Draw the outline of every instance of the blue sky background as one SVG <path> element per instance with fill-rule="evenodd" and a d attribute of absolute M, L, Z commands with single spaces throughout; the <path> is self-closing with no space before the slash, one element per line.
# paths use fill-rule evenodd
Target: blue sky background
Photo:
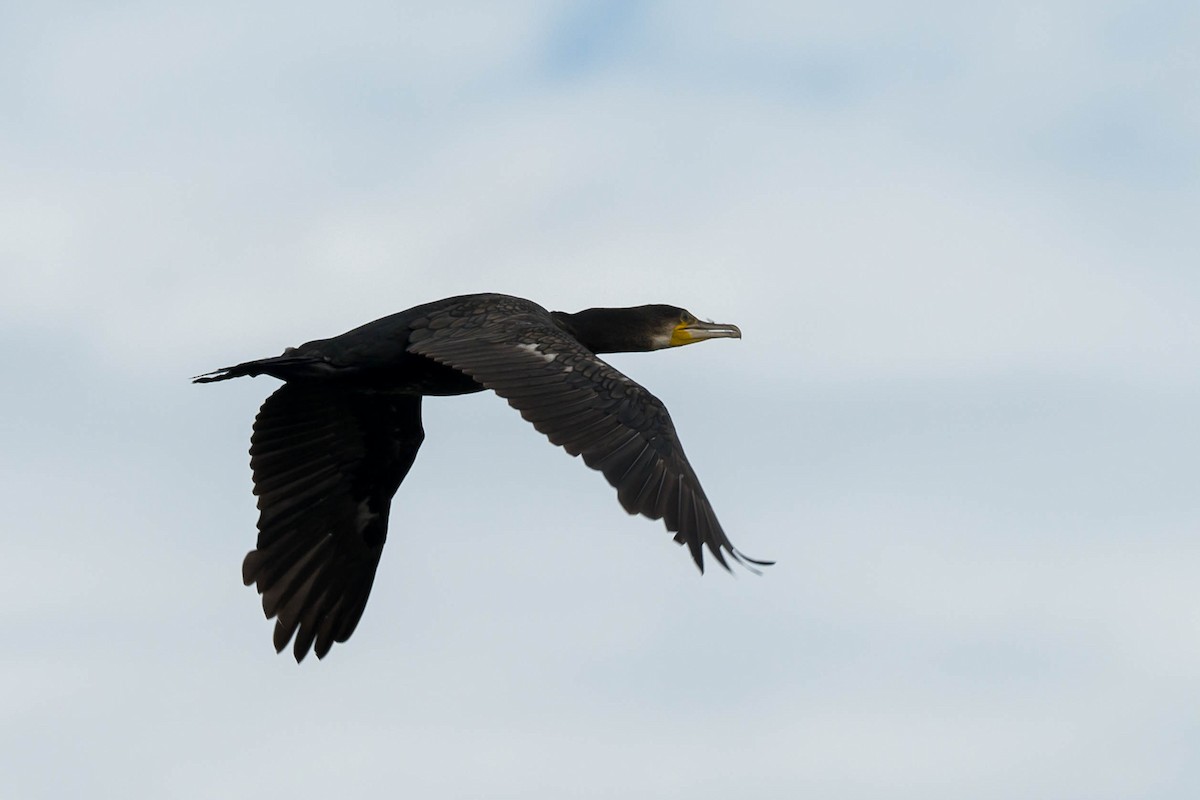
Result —
<path fill-rule="evenodd" d="M 1194 3 L 574 3 L 504 3 L 7 4 L 0 12 L 0 310 L 3 545 L 0 768 L 7 796 L 295 797 L 311 795 L 564 798 L 1194 798 L 1200 790 L 1200 424 L 1200 55 L 1200 13 Z M 274 384 L 266 379 L 200 387 L 187 378 L 443 296 L 472 291 L 512 292 L 560 310 L 666 301 L 744 328 L 744 340 L 611 360 L 665 401 L 727 532 L 745 553 L 779 560 L 766 576 L 698 574 L 658 523 L 626 517 L 601 478 L 555 449 L 491 394 L 426 403 L 426 446 L 394 504 L 391 536 L 368 611 L 350 644 L 300 666 L 270 649 L 270 626 L 238 574 L 256 522 L 246 452 L 253 415 Z"/>

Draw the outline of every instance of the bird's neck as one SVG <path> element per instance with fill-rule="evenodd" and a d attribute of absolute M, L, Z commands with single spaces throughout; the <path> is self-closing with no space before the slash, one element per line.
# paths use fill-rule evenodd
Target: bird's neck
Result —
<path fill-rule="evenodd" d="M 636 339 L 630 335 L 630 329 L 623 318 L 629 310 L 617 308 L 591 308 L 573 314 L 552 310 L 551 315 L 558 325 L 593 353 L 645 352 L 649 350 L 644 340 Z"/>

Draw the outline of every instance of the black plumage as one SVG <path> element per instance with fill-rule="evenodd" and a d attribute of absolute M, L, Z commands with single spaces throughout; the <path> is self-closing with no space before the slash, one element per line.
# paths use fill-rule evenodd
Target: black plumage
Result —
<path fill-rule="evenodd" d="M 736 326 L 702 322 L 682 309 L 664 305 L 588 310 L 573 314 L 549 312 L 531 301 L 502 295 L 482 294 L 444 299 L 391 315 L 330 339 L 312 341 L 279 356 L 239 364 L 194 379 L 202 383 L 265 373 L 287 382 L 265 401 L 255 421 L 250 452 L 259 512 L 257 547 L 244 558 L 243 579 L 258 586 L 266 616 L 277 620 L 273 643 L 280 652 L 291 639 L 298 662 L 311 648 L 319 658 L 351 635 L 363 613 L 386 537 L 390 500 L 412 465 L 424 437 L 420 409 L 422 396 L 464 394 L 491 388 L 552 441 L 604 474 L 627 512 L 661 520 L 704 571 L 704 546 L 728 570 L 727 556 L 747 566 L 770 564 L 745 557 L 730 544 L 687 460 L 666 409 L 653 395 L 596 356 L 600 353 L 647 351 L 718 337 L 741 337 Z"/>

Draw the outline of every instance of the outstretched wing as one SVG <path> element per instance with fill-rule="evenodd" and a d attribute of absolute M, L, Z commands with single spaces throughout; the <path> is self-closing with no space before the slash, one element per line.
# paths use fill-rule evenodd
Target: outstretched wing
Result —
<path fill-rule="evenodd" d="M 335 642 L 345 642 L 355 629 L 367 602 L 386 537 L 390 500 L 410 468 L 423 439 L 419 396 L 357 394 L 309 382 L 286 383 L 267 399 L 256 419 L 250 452 L 259 511 L 257 548 L 249 553 L 242 564 L 245 585 L 257 584 L 267 618 L 277 617 L 273 643 L 280 652 L 295 635 L 293 651 L 298 662 L 312 649 L 321 659 Z"/>
<path fill-rule="evenodd" d="M 622 506 L 630 513 L 663 520 L 679 543 L 686 543 L 697 566 L 704 571 L 703 546 L 728 570 L 725 553 L 742 563 L 759 563 L 738 553 L 724 533 L 684 453 L 665 406 L 647 390 L 607 364 L 558 327 L 546 313 L 523 308 L 512 309 L 500 321 L 494 304 L 476 315 L 461 307 L 415 321 L 408 350 L 459 370 L 503 397 L 552 442 L 601 472 L 616 489 Z"/>

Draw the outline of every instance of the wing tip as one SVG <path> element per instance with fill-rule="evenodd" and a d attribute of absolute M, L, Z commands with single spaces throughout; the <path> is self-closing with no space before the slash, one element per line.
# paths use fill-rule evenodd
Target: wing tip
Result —
<path fill-rule="evenodd" d="M 764 569 L 768 567 L 773 566 L 776 562 L 772 560 L 764 560 L 756 559 L 746 556 L 736 549 L 731 547 L 729 551 L 732 556 L 740 566 L 752 573 L 759 576 L 763 575 Z"/>
<path fill-rule="evenodd" d="M 749 557 L 730 545 L 716 545 L 709 543 L 707 549 L 725 571 L 731 574 L 735 574 L 725 554 L 731 557 L 734 562 L 744 569 L 756 575 L 762 576 L 765 568 L 775 565 L 775 560 L 762 560 Z M 674 540 L 681 545 L 687 545 L 694 563 L 702 576 L 705 572 L 704 549 L 698 540 L 694 542 L 680 533 L 676 533 Z"/>

